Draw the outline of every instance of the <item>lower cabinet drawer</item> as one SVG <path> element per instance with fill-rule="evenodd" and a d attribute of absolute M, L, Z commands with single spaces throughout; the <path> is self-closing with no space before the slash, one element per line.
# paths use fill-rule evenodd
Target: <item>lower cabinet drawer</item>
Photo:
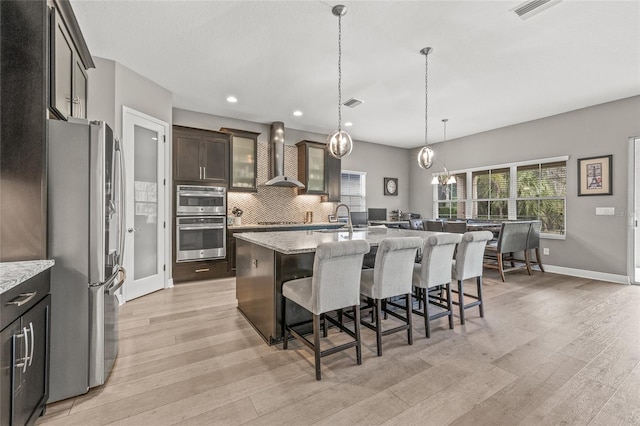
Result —
<path fill-rule="evenodd" d="M 227 260 L 212 260 L 210 261 L 202 261 L 190 262 L 174 263 L 173 268 L 173 278 L 174 282 L 195 281 L 227 277 L 233 275 L 229 270 L 228 264 Z"/>

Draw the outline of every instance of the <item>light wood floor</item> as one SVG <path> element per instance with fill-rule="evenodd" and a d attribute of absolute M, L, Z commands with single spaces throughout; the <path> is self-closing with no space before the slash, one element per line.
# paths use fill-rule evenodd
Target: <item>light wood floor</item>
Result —
<path fill-rule="evenodd" d="M 284 352 L 281 345 L 268 347 L 236 309 L 234 279 L 184 284 L 131 301 L 121 308 L 121 352 L 107 384 L 81 396 L 49 405 L 38 425 L 103 425 L 110 424 L 149 425 L 181 424 L 192 425 L 278 424 L 375 425 L 513 425 L 517 424 L 640 425 L 640 288 L 538 272 L 531 276 L 518 272 L 507 275 L 507 283 L 502 283 L 493 271 L 485 277 L 485 318 L 479 318 L 477 309 L 467 310 L 467 324 L 461 327 L 456 317 L 455 330 L 449 330 L 445 318 L 434 321 L 431 339 L 425 339 L 421 317 L 414 316 L 415 344 L 407 346 L 404 332 L 383 338 L 384 356 L 375 356 L 375 334 L 363 327 L 363 364 L 357 367 L 353 349 L 323 359 L 323 380 L 315 381 L 312 353 L 296 341 Z M 332 332 L 329 341 L 341 334 Z"/>

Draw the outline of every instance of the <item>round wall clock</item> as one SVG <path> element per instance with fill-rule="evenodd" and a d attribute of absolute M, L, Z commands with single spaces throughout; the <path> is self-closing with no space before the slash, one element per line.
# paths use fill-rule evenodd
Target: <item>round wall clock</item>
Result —
<path fill-rule="evenodd" d="M 389 195 L 396 196 L 398 193 L 398 179 L 396 178 L 386 178 L 385 176 L 384 181 L 384 195 Z"/>

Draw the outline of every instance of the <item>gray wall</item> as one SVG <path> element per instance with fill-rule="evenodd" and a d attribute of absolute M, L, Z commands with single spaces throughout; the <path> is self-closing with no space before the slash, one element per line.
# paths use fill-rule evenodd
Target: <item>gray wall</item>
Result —
<path fill-rule="evenodd" d="M 347 157 L 342 159 L 342 169 L 367 173 L 367 184 L 366 191 L 368 207 L 386 208 L 390 211 L 400 209 L 405 211 L 409 210 L 410 188 L 409 170 L 407 164 L 409 160 L 409 150 L 359 141 L 355 141 L 352 153 Z M 270 123 L 258 123 L 174 108 L 173 113 L 173 124 L 218 131 L 222 126 L 260 133 L 257 141 L 267 143 L 269 138 Z M 293 145 L 301 140 L 308 140 L 325 143 L 327 135 L 300 131 L 286 128 L 285 141 L 286 145 Z M 399 181 L 399 196 L 383 196 L 383 177 L 397 177 Z"/>
<path fill-rule="evenodd" d="M 122 138 L 122 107 L 125 106 L 166 122 L 171 126 L 172 114 L 172 93 L 137 73 L 114 61 L 102 58 L 94 57 L 96 68 L 89 70 L 89 92 L 88 113 L 89 119 L 106 121 L 113 129 L 115 134 Z"/>
<path fill-rule="evenodd" d="M 640 135 L 640 96 L 628 98 L 537 120 L 448 141 L 434 146 L 438 158 L 430 170 L 421 170 L 414 161 L 410 161 L 411 197 L 410 209 L 421 212 L 426 217 L 432 217 L 432 190 L 429 184 L 433 172 L 441 171 L 443 156 L 448 168 L 452 170 L 486 166 L 565 155 L 569 156 L 567 171 L 567 240 L 542 240 L 541 246 L 550 248 L 550 256 L 543 256 L 543 262 L 551 265 L 627 276 L 627 249 L 628 223 L 627 219 L 628 161 L 629 137 Z M 577 197 L 577 158 L 613 154 L 613 195 Z M 595 207 L 615 207 L 617 216 L 595 216 Z M 455 126 L 455 117 L 450 117 L 449 126 Z M 411 157 L 416 154 L 418 149 L 413 149 Z"/>

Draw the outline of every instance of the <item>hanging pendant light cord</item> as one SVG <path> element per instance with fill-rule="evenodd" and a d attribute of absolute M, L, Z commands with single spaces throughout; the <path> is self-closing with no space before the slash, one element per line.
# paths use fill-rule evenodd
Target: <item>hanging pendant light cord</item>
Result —
<path fill-rule="evenodd" d="M 428 135 L 428 126 L 427 122 L 428 118 L 428 54 L 425 54 L 425 145 L 428 145 L 428 141 L 427 137 Z"/>
<path fill-rule="evenodd" d="M 341 14 L 338 17 L 338 75 L 338 131 L 341 132 L 341 76 L 342 78 L 341 71 Z"/>

